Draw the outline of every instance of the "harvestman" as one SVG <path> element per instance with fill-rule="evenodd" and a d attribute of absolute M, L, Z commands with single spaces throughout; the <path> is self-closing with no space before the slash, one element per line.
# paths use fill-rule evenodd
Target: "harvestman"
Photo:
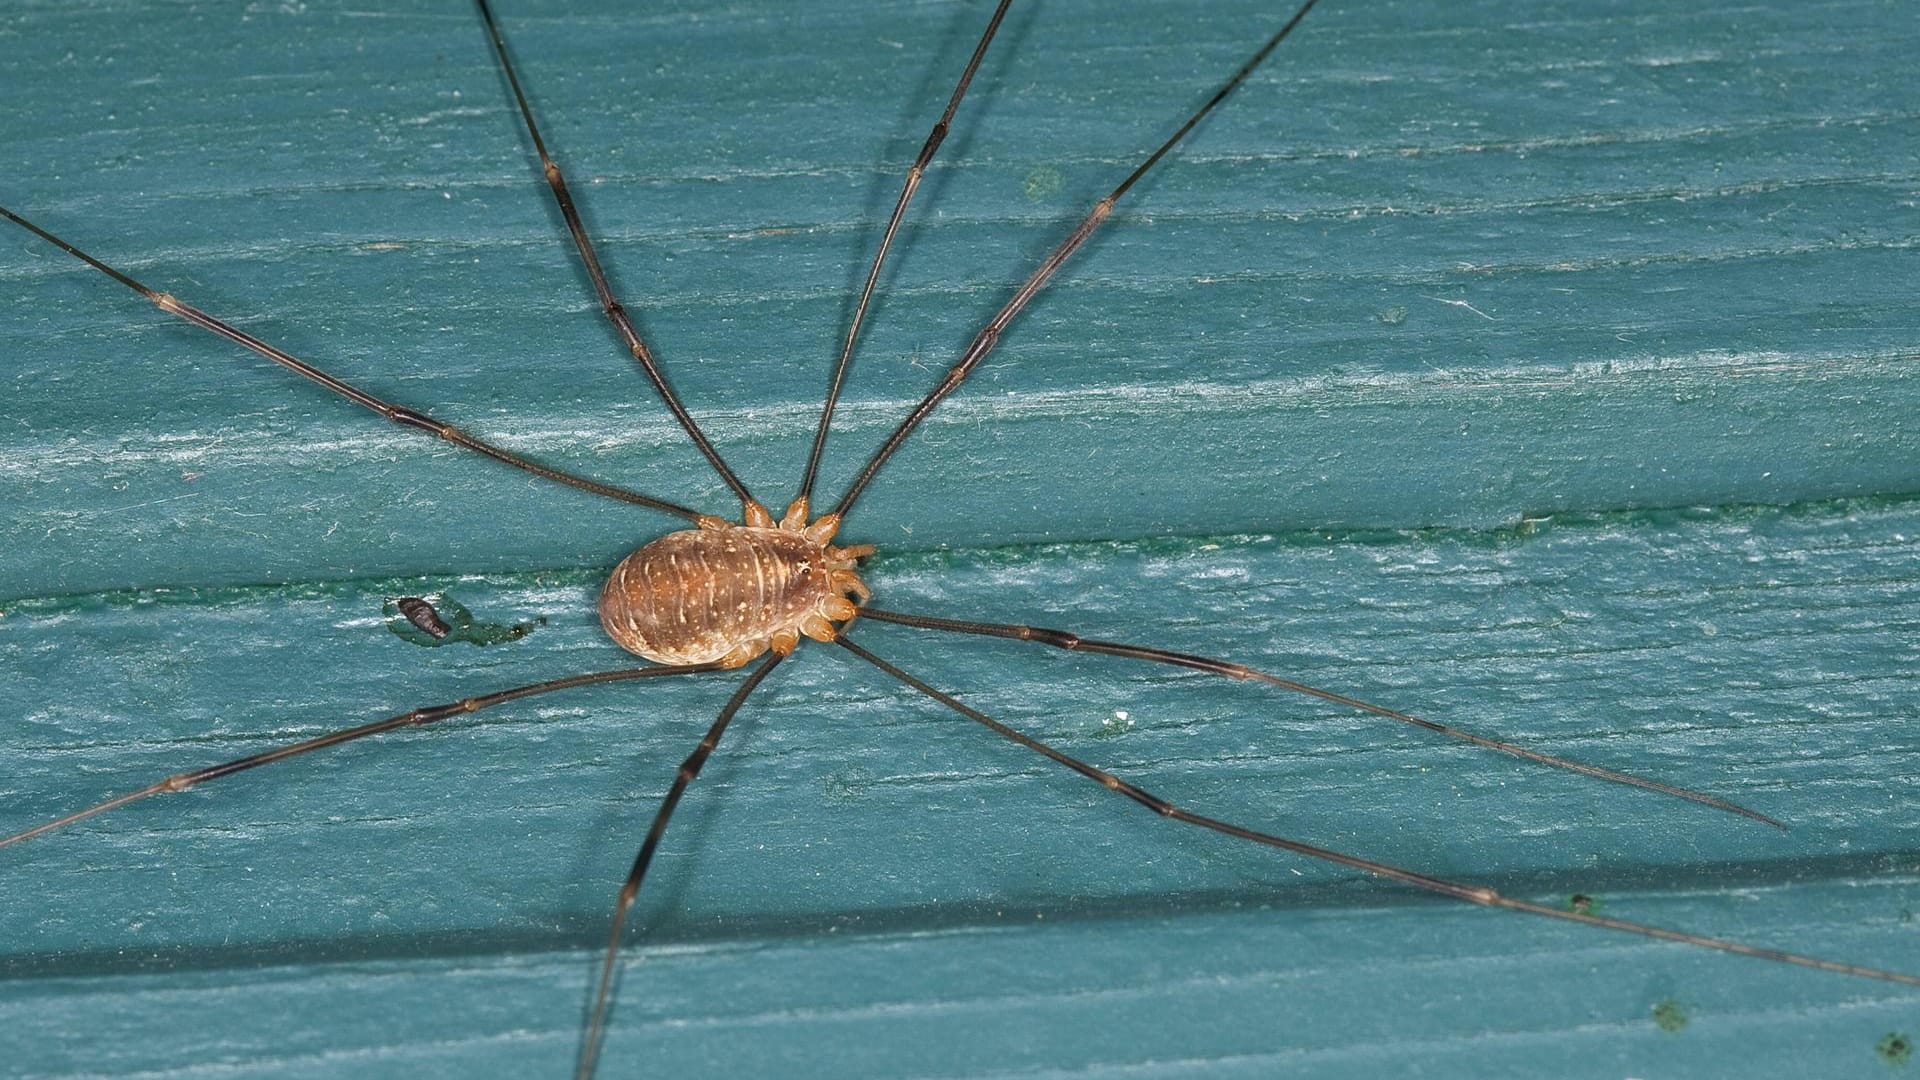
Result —
<path fill-rule="evenodd" d="M 579 1058 L 578 1076 L 592 1075 L 604 1027 L 625 919 L 676 806 L 749 696 L 805 637 L 839 646 L 920 694 L 1162 816 L 1252 842 L 1373 874 L 1458 900 L 1834 972 L 1920 986 L 1920 977 L 1604 917 L 1579 904 L 1571 910 L 1508 898 L 1486 887 L 1442 879 L 1190 812 L 1006 725 L 908 673 L 853 641 L 847 629 L 859 617 L 952 634 L 993 636 L 1180 667 L 1294 691 L 1550 766 L 1682 798 L 1773 826 L 1780 824 L 1758 812 L 1709 795 L 1527 749 L 1218 659 L 1130 644 L 1084 639 L 1068 631 L 890 611 L 873 607 L 856 568 L 873 546 L 830 543 L 870 483 L 922 421 L 982 363 L 1028 303 L 1107 218 L 1115 204 L 1278 47 L 1315 5 L 1308 0 L 1167 139 L 1091 209 L 970 343 L 937 386 L 896 426 L 826 515 L 811 515 L 819 469 L 834 412 L 879 274 L 909 205 L 1012 1 L 1000 0 L 943 110 L 908 173 L 868 271 L 833 371 L 799 491 L 778 520 L 747 490 L 678 399 L 606 279 L 563 176 L 542 137 L 487 0 L 476 0 L 493 50 L 600 306 L 676 421 L 743 506 L 739 524 L 617 486 L 552 469 L 422 413 L 378 398 L 117 269 L 4 207 L 0 214 L 180 318 L 255 352 L 381 417 L 556 482 L 679 518 L 694 527 L 666 535 L 636 550 L 613 571 L 600 600 L 602 625 L 618 644 L 655 665 L 584 674 L 511 688 L 425 708 L 181 774 L 0 839 L 2 848 L 153 795 L 180 792 L 212 780 L 359 738 L 446 719 L 519 699 L 591 684 L 718 672 L 761 661 L 746 675 L 674 778 L 618 895 Z"/>

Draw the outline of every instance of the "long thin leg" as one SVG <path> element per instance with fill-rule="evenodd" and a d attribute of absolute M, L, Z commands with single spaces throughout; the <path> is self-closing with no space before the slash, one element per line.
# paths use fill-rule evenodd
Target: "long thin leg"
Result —
<path fill-rule="evenodd" d="M 1459 900 L 1483 906 L 1511 910 L 1804 967 L 1920 987 L 1920 976 L 1824 959 L 1508 898 L 1491 888 L 1457 882 L 1255 830 L 1187 811 L 1107 772 L 1072 757 L 1043 742 L 1007 726 L 945 694 L 841 636 L 837 643 L 906 685 L 1000 735 L 1038 753 L 1165 817 L 1273 848 L 1355 869 Z"/>
<path fill-rule="evenodd" d="M 611 986 L 624 923 L 672 815 L 689 785 L 698 775 L 730 722 L 749 696 L 783 658 L 780 653 L 769 653 L 768 658 L 742 682 L 692 753 L 682 763 L 655 817 L 618 896 L 593 1004 L 591 1019 L 585 1034 L 577 1076 L 581 1080 L 588 1080 L 592 1076 L 602 1035 Z"/>
<path fill-rule="evenodd" d="M 1012 1 L 1000 0 L 965 69 L 960 77 L 942 114 L 931 130 L 908 174 L 886 227 L 863 287 L 832 377 L 798 496 L 802 500 L 811 500 L 834 411 L 848 370 L 854 348 L 883 264 L 907 208 L 921 182 L 926 168 L 949 131 L 951 121 Z"/>
<path fill-rule="evenodd" d="M 419 430 L 543 478 L 607 497 L 698 522 L 705 516 L 686 507 L 550 468 L 487 442 L 418 411 L 390 403 L 364 391 L 175 298 L 151 288 L 1 205 L 0 215 L 146 298 L 160 309 L 236 343 L 399 425 Z"/>
<path fill-rule="evenodd" d="M 382 720 L 347 728 L 224 763 L 170 776 L 150 785 L 0 839 L 2 848 L 155 795 L 183 792 L 202 783 L 344 743 L 404 727 L 424 725 L 523 698 L 584 686 L 664 676 L 685 675 L 721 670 L 718 663 L 622 669 L 571 676 L 498 691 L 446 704 L 419 708 Z"/>
<path fill-rule="evenodd" d="M 731 470 L 668 385 L 651 352 L 638 333 L 626 311 L 614 295 L 581 220 L 562 173 L 544 143 L 500 31 L 487 0 L 476 0 L 493 48 L 542 165 L 542 173 L 555 198 L 602 309 L 676 420 L 744 506 L 756 505 L 750 493 Z"/>
<path fill-rule="evenodd" d="M 975 337 L 938 386 L 925 397 L 893 431 L 842 496 L 833 513 L 844 518 L 872 479 L 926 416 L 965 380 L 997 343 L 1004 331 L 1070 256 L 1074 254 L 1108 217 L 1117 201 L 1212 110 L 1247 78 L 1302 20 L 1317 0 L 1308 0 L 1224 84 L 1167 139 L 1106 196 L 1099 200 L 1073 231 L 1041 264 L 986 326 Z"/>
<path fill-rule="evenodd" d="M 899 613 L 862 607 L 859 616 L 913 627 L 1037 642 L 1071 651 L 1111 655 L 1188 668 L 1234 679 L 1256 681 L 1416 726 L 1425 730 L 1529 760 L 1605 780 L 1670 795 L 1744 816 L 1784 830 L 1785 826 L 1776 819 L 1723 799 L 1688 789 L 1542 753 L 1512 743 L 1451 727 L 1355 698 L 1276 676 L 1247 666 L 1223 660 L 1157 648 L 1083 638 L 1068 631 L 1021 625 L 957 620 Z"/>

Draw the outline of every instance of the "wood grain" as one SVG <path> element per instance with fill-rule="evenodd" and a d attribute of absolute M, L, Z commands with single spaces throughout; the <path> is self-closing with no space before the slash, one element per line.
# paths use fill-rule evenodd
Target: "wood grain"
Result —
<path fill-rule="evenodd" d="M 876 485 L 843 537 L 883 545 L 867 577 L 888 607 L 1049 625 L 1231 657 L 1466 727 L 1742 800 L 1792 823 L 1784 836 L 1682 804 L 1546 772 L 1318 705 L 1190 674 L 873 626 L 859 640 L 982 707 L 1196 809 L 1549 901 L 1585 892 L 1619 916 L 1920 970 L 1916 626 L 1920 373 L 1911 308 L 1920 133 L 1913 19 L 1901 5 L 1509 4 L 1331 4 L 1152 180 Z M 1875 1041 L 1920 1026 L 1913 992 L 1466 910 L 1176 828 L 924 705 L 824 649 L 806 647 L 745 713 L 675 822 L 620 991 L 603 1075 L 861 1077 L 1886 1076 Z M 599 575 L 668 521 L 519 477 L 363 415 L 159 313 L 17 231 L 0 240 L 0 829 L 23 826 L 179 769 L 467 693 L 624 662 L 592 622 Z M 657 798 L 731 682 L 585 691 L 163 799 L 0 855 L 0 1075 L 565 1075 L 612 893 Z M 368 387 L 560 465 L 720 511 L 723 491 L 669 424 L 591 306 L 470 12 L 460 6 L 43 4 L 0 15 L 4 202 L 155 284 Z M 874 230 L 987 9 L 979 4 L 740 3 L 510 4 L 500 14 L 604 254 L 678 388 L 756 493 L 785 499 Z M 1268 30 L 1267 5 L 1055 3 L 1017 9 L 904 238 L 827 469 L 832 491 L 1070 223 Z M 420 649 L 387 629 L 388 599 L 445 593 L 490 623 L 546 622 L 512 643 Z"/>

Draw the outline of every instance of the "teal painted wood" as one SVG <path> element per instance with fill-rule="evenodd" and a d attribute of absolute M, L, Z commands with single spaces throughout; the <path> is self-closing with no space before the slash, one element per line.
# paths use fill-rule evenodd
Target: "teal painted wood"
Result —
<path fill-rule="evenodd" d="M 887 546 L 870 577 L 897 608 L 1021 619 L 1231 656 L 1454 722 L 1744 800 L 1794 823 L 1784 835 L 1220 681 L 876 626 L 860 638 L 972 700 L 1196 808 L 1547 900 L 1588 892 L 1614 914 L 1916 970 L 1915 743 L 1916 450 L 1914 25 L 1900 4 L 1721 8 L 1332 4 L 1122 212 L 874 489 L 850 535 Z M 1875 1042 L 1920 1027 L 1914 992 L 1465 910 L 1168 826 L 814 649 L 776 676 L 687 803 L 648 897 L 608 1046 L 608 1075 L 958 1076 L 1885 1075 Z M 1 827 L 18 827 L 186 766 L 463 693 L 622 662 L 587 614 L 597 575 L 661 521 L 526 481 L 376 422 L 156 313 L 17 233 L 0 242 L 0 352 L 7 364 L 0 604 Z M 727 692 L 719 682 L 592 691 L 283 767 L 0 853 L 0 1067 L 21 1074 L 564 1075 L 613 889 L 671 772 Z M 587 300 L 468 10 L 18 5 L 0 22 L 8 203 L 179 295 L 377 390 L 564 465 L 721 510 L 720 488 L 649 400 Z M 682 392 L 764 499 L 784 499 L 872 231 L 986 11 L 980 5 L 744 4 L 605 11 L 515 3 L 501 14 L 605 254 Z M 1266 31 L 1265 5 L 1048 4 L 1014 18 L 932 180 L 862 357 L 830 474 L 842 478 L 1078 213 Z M 548 621 L 513 644 L 422 649 L 387 631 L 383 604 L 405 592 L 447 593 L 488 622 Z"/>

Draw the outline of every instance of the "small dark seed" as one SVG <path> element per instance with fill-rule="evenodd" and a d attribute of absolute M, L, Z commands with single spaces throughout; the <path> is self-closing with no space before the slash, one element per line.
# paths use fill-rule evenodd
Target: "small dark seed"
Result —
<path fill-rule="evenodd" d="M 431 603 L 419 597 L 402 597 L 396 603 L 399 609 L 416 628 L 436 639 L 444 639 L 450 631 L 449 625 L 443 621 Z"/>

